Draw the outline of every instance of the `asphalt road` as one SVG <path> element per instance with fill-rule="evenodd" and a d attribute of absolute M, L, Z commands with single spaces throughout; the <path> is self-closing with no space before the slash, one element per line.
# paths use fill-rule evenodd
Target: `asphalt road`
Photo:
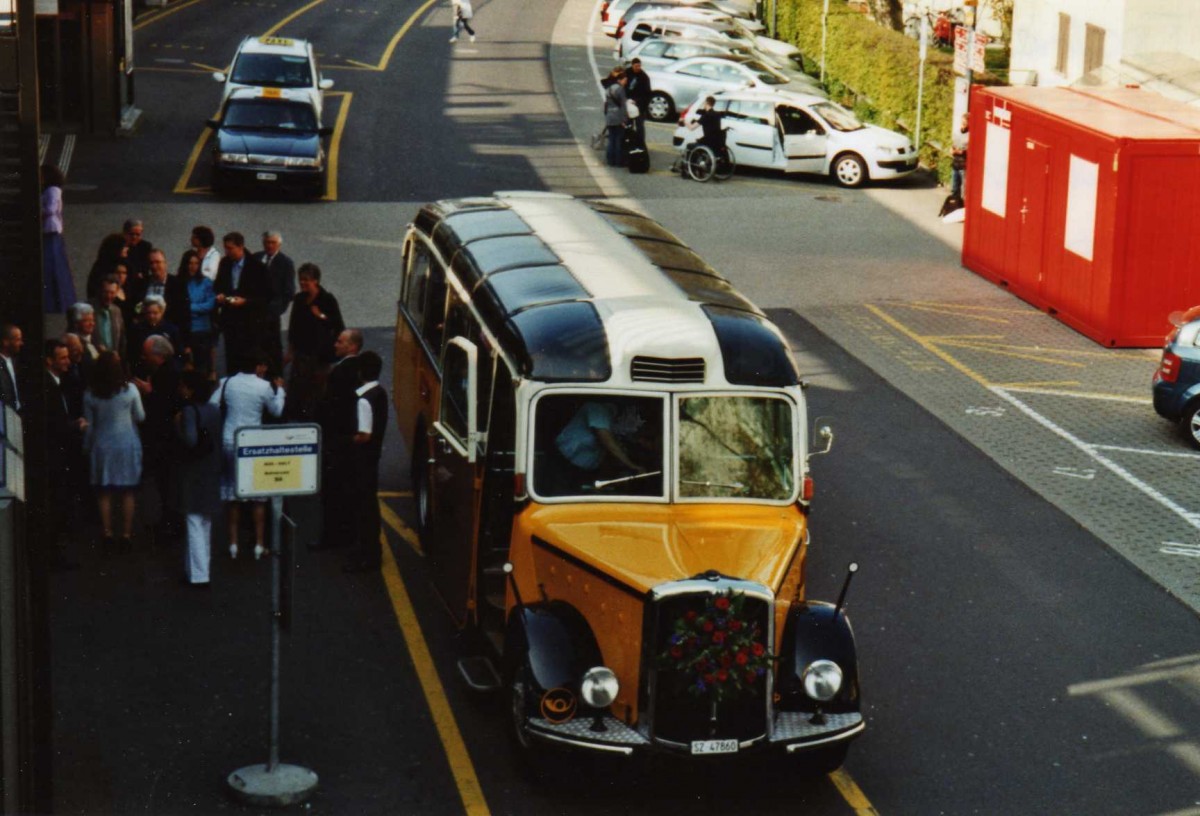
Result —
<path fill-rule="evenodd" d="M 424 200 L 516 188 L 630 195 L 683 236 L 771 312 L 790 338 L 810 387 L 811 416 L 829 416 L 838 436 L 833 453 L 817 460 L 809 593 L 835 596 L 846 562 L 861 561 L 848 607 L 859 639 L 868 729 L 837 778 L 801 779 L 780 765 L 716 773 L 683 766 L 639 774 L 618 766 L 583 769 L 563 790 L 536 786 L 516 775 L 504 742 L 497 704 L 466 692 L 454 667 L 462 645 L 425 579 L 423 560 L 400 533 L 407 531 L 406 454 L 391 440 L 382 487 L 394 518 L 388 534 L 397 570 L 380 578 L 343 576 L 332 553 L 302 554 L 298 616 L 285 661 L 284 759 L 314 767 L 324 780 L 310 813 L 533 813 L 781 813 L 1178 814 L 1199 812 L 1200 628 L 1195 615 L 1050 500 L 1013 474 L 997 447 L 1018 450 L 1028 429 L 1018 425 L 997 440 L 952 418 L 939 399 L 978 400 L 943 376 L 931 397 L 904 374 L 930 375 L 929 361 L 845 316 L 866 301 L 952 300 L 1000 309 L 1005 297 L 958 268 L 945 236 L 913 226 L 931 195 L 919 179 L 887 189 L 843 192 L 822 179 L 786 180 L 756 173 L 720 186 L 686 184 L 662 171 L 669 157 L 655 153 L 656 172 L 643 178 L 607 177 L 572 139 L 598 122 L 585 35 L 592 5 L 581 0 L 494 0 L 476 5 L 479 43 L 448 45 L 449 10 L 415 2 L 234 2 L 180 2 L 137 30 L 144 128 L 134 138 L 81 143 L 69 176 L 67 238 L 76 268 L 86 271 L 92 246 L 130 214 L 147 218 L 147 237 L 177 253 L 194 222 L 247 232 L 278 227 L 293 258 L 318 261 L 352 324 L 368 328 L 369 344 L 389 358 L 397 263 L 404 224 Z M 104 565 L 85 546 L 83 571 L 55 578 L 54 640 L 58 813 L 236 811 L 224 799 L 221 780 L 260 751 L 264 629 L 262 565 L 218 559 L 211 596 L 180 595 L 173 552 L 148 552 Z M 314 38 L 335 86 L 329 110 L 344 111 L 335 194 L 322 202 L 217 201 L 209 194 L 203 158 L 190 161 L 220 91 L 206 71 L 225 65 L 241 35 L 277 28 L 280 35 Z"/>

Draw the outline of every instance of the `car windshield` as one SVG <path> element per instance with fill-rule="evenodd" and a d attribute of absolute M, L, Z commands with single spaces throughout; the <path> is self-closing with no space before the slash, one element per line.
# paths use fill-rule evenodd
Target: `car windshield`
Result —
<path fill-rule="evenodd" d="M 831 127 L 839 131 L 849 132 L 861 129 L 865 127 L 855 116 L 852 112 L 832 102 L 822 102 L 812 106 L 813 110 L 819 114 Z"/>
<path fill-rule="evenodd" d="M 793 414 L 791 403 L 781 398 L 729 396 L 680 397 L 678 404 L 679 440 L 678 464 L 679 496 L 686 498 L 700 497 L 787 500 L 793 496 L 795 481 L 793 431 Z"/>
<path fill-rule="evenodd" d="M 537 402 L 532 487 L 538 495 L 549 497 L 575 496 L 599 498 L 636 496 L 661 497 L 665 494 L 663 473 L 664 397 L 590 393 L 546 395 Z"/>
<path fill-rule="evenodd" d="M 234 100 L 228 105 L 222 125 L 227 128 L 236 128 L 299 131 L 315 131 L 317 127 L 315 114 L 311 105 L 289 102 L 256 99 L 252 100 Z"/>
<path fill-rule="evenodd" d="M 754 60 L 750 60 L 742 63 L 754 73 L 757 79 L 763 83 L 769 85 L 780 85 L 785 84 L 789 81 L 786 77 L 774 70 L 764 63 Z"/>
<path fill-rule="evenodd" d="M 230 78 L 233 83 L 246 85 L 294 88 L 311 87 L 313 83 L 309 62 L 306 56 L 279 54 L 257 53 L 242 53 L 237 60 Z"/>

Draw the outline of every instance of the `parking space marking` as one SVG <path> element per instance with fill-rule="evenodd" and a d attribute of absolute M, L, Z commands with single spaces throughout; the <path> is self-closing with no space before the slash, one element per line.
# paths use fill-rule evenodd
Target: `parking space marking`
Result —
<path fill-rule="evenodd" d="M 1001 387 L 1008 391 L 1019 393 L 1031 393 L 1044 395 L 1117 402 L 1145 405 L 1152 405 L 1152 399 L 1115 394 L 1088 392 L 1062 391 L 1039 387 L 1037 383 L 995 383 L 996 387 Z"/>
<path fill-rule="evenodd" d="M 457 787 L 465 812 L 469 816 L 489 816 L 490 812 L 472 762 L 421 629 L 419 622 L 387 539 L 386 532 L 381 531 L 380 544 L 382 551 L 382 577 L 417 676 Z"/>
<path fill-rule="evenodd" d="M 188 158 L 183 171 L 172 192 L 176 194 L 196 194 L 211 193 L 210 189 L 205 187 L 193 188 L 189 186 L 189 182 L 201 155 L 212 133 L 211 128 L 205 127 L 195 144 Z M 220 114 L 219 109 L 213 114 L 214 118 Z"/>
<path fill-rule="evenodd" d="M 175 13 L 203 1 L 201 0 L 186 0 L 188 1 L 173 7 L 154 14 L 148 15 L 133 26 L 133 30 L 136 31 Z"/>
<path fill-rule="evenodd" d="M 1137 454 L 1153 455 L 1171 458 L 1200 459 L 1200 454 L 1186 452 L 1184 451 L 1171 451 L 1137 448 L 1122 446 L 1099 444 L 1090 444 L 1090 447 L 1097 450 L 1104 450 Z"/>
<path fill-rule="evenodd" d="M 325 0 L 311 0 L 313 1 L 291 13 L 285 17 L 262 34 L 261 37 L 269 37 L 275 34 L 286 25 L 313 8 L 325 2 Z"/>
<path fill-rule="evenodd" d="M 328 201 L 336 201 L 338 197 L 338 172 L 340 156 L 340 142 L 345 129 L 349 109 L 353 96 L 353 92 L 334 92 L 326 93 L 327 97 L 342 98 L 331 137 L 326 169 L 326 179 L 327 183 L 326 192 L 322 199 Z"/>

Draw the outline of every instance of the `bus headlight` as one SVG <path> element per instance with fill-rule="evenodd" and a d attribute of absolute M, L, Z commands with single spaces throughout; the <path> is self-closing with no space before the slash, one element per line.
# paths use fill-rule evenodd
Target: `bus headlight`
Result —
<path fill-rule="evenodd" d="M 820 659 L 809 664 L 804 671 L 802 679 L 806 694 L 815 701 L 826 702 L 832 699 L 841 688 L 843 680 L 843 672 L 837 664 L 830 660 Z"/>
<path fill-rule="evenodd" d="M 615 674 L 611 669 L 602 666 L 589 669 L 583 676 L 580 689 L 581 695 L 587 705 L 594 708 L 604 708 L 610 705 L 615 699 L 619 690 L 619 683 Z"/>

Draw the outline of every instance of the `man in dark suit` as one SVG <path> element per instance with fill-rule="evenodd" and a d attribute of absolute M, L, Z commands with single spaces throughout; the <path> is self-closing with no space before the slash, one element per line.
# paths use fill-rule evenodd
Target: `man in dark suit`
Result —
<path fill-rule="evenodd" d="M 267 271 L 258 260 L 246 253 L 244 235 L 233 231 L 223 237 L 225 256 L 221 261 L 214 284 L 221 328 L 226 343 L 226 367 L 229 372 L 237 372 L 239 358 L 255 349 L 265 348 L 268 325 L 268 304 L 273 294 Z"/>
<path fill-rule="evenodd" d="M 145 378 L 135 377 L 133 381 L 141 396 L 144 405 L 145 419 L 140 427 L 143 450 L 144 475 L 153 481 L 158 492 L 160 511 L 158 523 L 154 530 L 155 544 L 160 545 L 181 533 L 182 525 L 177 513 L 171 509 L 170 479 L 174 463 L 171 454 L 174 416 L 182 406 L 178 391 L 180 372 L 174 347 L 163 335 L 152 335 L 145 339 L 140 350 L 141 360 L 136 368 Z"/>
<path fill-rule="evenodd" d="M 0 402 L 13 406 L 14 410 L 20 411 L 22 405 L 18 383 L 17 358 L 21 351 L 24 343 L 22 330 L 14 324 L 3 324 L 0 328 Z"/>
<path fill-rule="evenodd" d="M 318 410 L 324 448 L 322 480 L 323 514 L 323 530 L 320 548 L 339 547 L 356 539 L 354 516 L 357 509 L 352 487 L 354 465 L 353 452 L 353 438 L 357 428 L 357 389 L 361 384 L 358 372 L 358 359 L 363 343 L 361 331 L 348 328 L 339 335 L 334 347 L 338 359 L 329 372 L 325 393 Z"/>
<path fill-rule="evenodd" d="M 356 391 L 356 430 L 352 438 L 353 488 L 356 507 L 356 546 L 344 568 L 346 572 L 377 571 L 381 565 L 381 522 L 378 495 L 379 467 L 388 416 L 388 395 L 378 381 L 382 370 L 382 359 L 375 352 L 367 351 L 359 354 L 357 366 L 360 384 Z"/>
<path fill-rule="evenodd" d="M 154 295 L 162 297 L 166 304 L 164 319 L 180 331 L 180 339 L 187 347 L 191 318 L 191 304 L 186 280 L 182 277 L 169 275 L 166 257 L 162 250 L 154 249 L 149 252 L 149 274 L 144 280 L 131 286 L 128 290 L 129 296 L 139 314 L 147 296 Z M 140 344 L 131 344 L 130 353 L 135 355 L 140 347 Z M 176 349 L 177 353 L 182 353 L 182 349 Z"/>
<path fill-rule="evenodd" d="M 123 232 L 127 253 L 125 259 L 128 271 L 127 286 L 142 282 L 148 277 L 150 268 L 149 254 L 153 249 L 153 244 L 149 241 L 144 239 L 144 225 L 140 219 L 128 219 L 123 226 Z"/>
<path fill-rule="evenodd" d="M 262 237 L 263 251 L 255 254 L 255 258 L 259 260 L 267 271 L 272 287 L 273 293 L 267 307 L 268 317 L 268 324 L 265 350 L 270 357 L 274 375 L 282 372 L 282 361 L 281 320 L 296 292 L 296 270 L 292 258 L 281 252 L 282 240 L 281 232 L 275 231 L 266 231 Z"/>
<path fill-rule="evenodd" d="M 74 569 L 79 565 L 68 557 L 62 533 L 69 523 L 73 527 L 78 527 L 79 511 L 72 487 L 78 479 L 71 466 L 78 464 L 71 455 L 72 450 L 80 444 L 87 422 L 81 417 L 72 415 L 68 399 L 63 389 L 64 380 L 71 368 L 70 354 L 66 345 L 58 339 L 46 341 L 44 357 L 47 469 L 53 476 L 49 481 L 49 511 L 46 515 L 49 531 L 51 569 L 60 570 Z"/>
<path fill-rule="evenodd" d="M 121 309 L 115 302 L 119 288 L 119 284 L 115 275 L 109 275 L 101 283 L 97 297 L 90 302 L 95 314 L 95 328 L 91 335 L 94 343 L 102 348 L 116 352 L 121 358 L 123 363 L 127 363 L 127 352 L 125 340 L 125 327 Z"/>

